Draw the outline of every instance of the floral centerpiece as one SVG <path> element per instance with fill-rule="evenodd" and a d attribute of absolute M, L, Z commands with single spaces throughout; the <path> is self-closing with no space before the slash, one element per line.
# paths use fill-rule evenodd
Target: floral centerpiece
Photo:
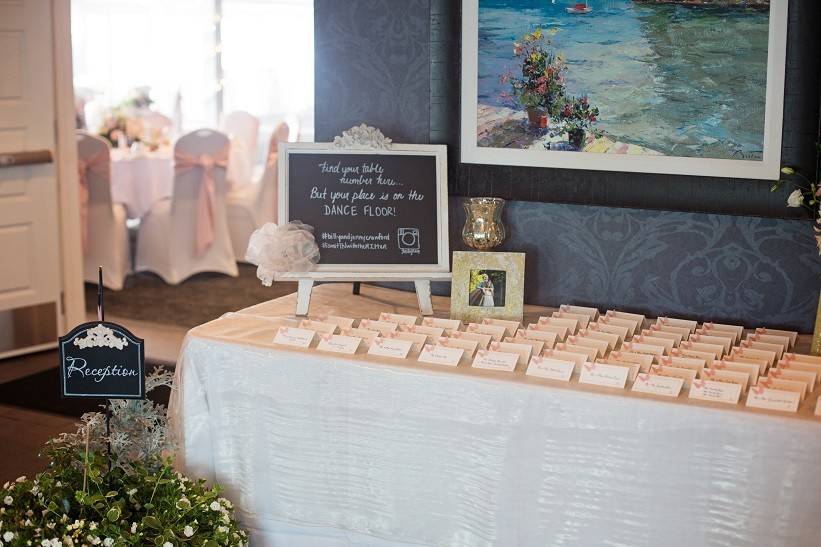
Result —
<path fill-rule="evenodd" d="M 502 76 L 502 80 L 511 84 L 514 98 L 527 110 L 530 124 L 539 125 L 543 116 L 558 116 L 565 96 L 565 65 L 560 55 L 555 54 L 548 49 L 550 42 L 540 28 L 523 36 L 521 40 L 514 43 L 514 56 L 521 61 L 521 75 L 513 75 L 511 71 Z M 553 35 L 557 31 L 553 29 L 547 33 Z"/>
<path fill-rule="evenodd" d="M 110 434 L 106 434 L 106 419 L 103 413 L 86 413 L 76 433 L 62 435 L 47 444 L 44 454 L 51 462 L 48 468 L 33 479 L 20 478 L 4 485 L 0 493 L 0 545 L 58 547 L 81 546 L 155 546 L 168 547 L 189 546 L 206 547 L 247 545 L 247 534 L 238 527 L 231 502 L 220 496 L 220 488 L 207 486 L 203 480 L 191 480 L 174 471 L 166 455 L 171 449 L 165 408 L 148 400 L 112 400 Z M 146 377 L 146 391 L 172 383 L 169 372 L 159 371 Z"/>
<path fill-rule="evenodd" d="M 144 130 L 144 126 L 141 120 L 134 116 L 129 115 L 126 109 L 118 108 L 112 110 L 110 114 L 105 118 L 102 125 L 97 131 L 99 135 L 107 140 L 114 146 L 118 146 L 120 139 L 124 138 L 126 142 L 129 146 L 135 142 L 139 142 L 142 138 Z"/>
<path fill-rule="evenodd" d="M 817 247 L 821 255 L 821 185 L 818 181 L 814 181 L 791 167 L 785 166 L 780 169 L 783 176 L 770 187 L 773 193 L 785 185 L 790 185 L 794 188 L 787 198 L 787 206 L 794 208 L 804 208 L 815 222 L 814 228 Z M 821 143 L 817 147 L 821 152 Z"/>

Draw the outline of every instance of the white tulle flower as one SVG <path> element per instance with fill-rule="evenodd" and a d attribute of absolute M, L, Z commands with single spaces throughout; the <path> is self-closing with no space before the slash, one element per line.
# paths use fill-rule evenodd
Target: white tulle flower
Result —
<path fill-rule="evenodd" d="M 319 260 L 319 249 L 314 238 L 312 227 L 299 221 L 292 221 L 279 227 L 274 223 L 267 223 L 260 228 L 254 231 L 249 240 L 245 258 L 249 262 L 258 266 L 257 271 L 257 276 L 266 287 L 271 285 L 277 273 L 292 272 L 307 272 L 314 269 Z"/>
<path fill-rule="evenodd" d="M 802 193 L 799 189 L 796 189 L 788 196 L 787 201 L 787 207 L 801 207 L 803 202 L 803 197 Z"/>

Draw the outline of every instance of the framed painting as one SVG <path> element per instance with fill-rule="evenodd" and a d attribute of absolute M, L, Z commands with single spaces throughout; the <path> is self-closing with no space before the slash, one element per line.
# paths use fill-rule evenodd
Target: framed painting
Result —
<path fill-rule="evenodd" d="M 606 0 L 463 0 L 461 161 L 475 163 L 764 179 L 778 179 L 780 163 L 787 23 L 787 0 Z"/>

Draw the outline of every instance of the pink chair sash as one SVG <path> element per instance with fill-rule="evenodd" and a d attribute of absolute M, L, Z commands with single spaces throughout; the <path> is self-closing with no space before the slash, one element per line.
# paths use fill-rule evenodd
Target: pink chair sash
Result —
<path fill-rule="evenodd" d="M 80 197 L 81 231 L 83 249 L 86 249 L 88 244 L 88 214 L 90 195 L 88 180 L 88 174 L 93 173 L 107 180 L 110 178 L 110 165 L 107 149 L 102 149 L 95 154 L 85 158 L 78 159 L 78 174 L 80 186 Z"/>
<path fill-rule="evenodd" d="M 215 167 L 227 168 L 228 163 L 229 147 L 225 147 L 214 155 L 205 154 L 195 157 L 176 150 L 174 155 L 175 163 L 175 173 L 179 174 L 199 167 L 202 171 L 202 176 L 197 203 L 197 212 L 195 246 L 196 255 L 200 256 L 206 252 L 215 239 L 215 223 L 216 191 L 213 171 Z"/>

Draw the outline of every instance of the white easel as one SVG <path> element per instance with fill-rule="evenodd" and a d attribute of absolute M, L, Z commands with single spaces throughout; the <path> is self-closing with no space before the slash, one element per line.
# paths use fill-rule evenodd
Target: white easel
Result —
<path fill-rule="evenodd" d="M 363 124 L 347 131 L 335 138 L 333 143 L 279 143 L 279 154 L 278 216 L 280 224 L 290 221 L 288 206 L 289 172 L 289 155 L 302 153 L 321 154 L 324 150 L 328 155 L 337 154 L 429 155 L 436 157 L 437 189 L 436 201 L 438 211 L 437 220 L 438 250 L 436 263 L 427 265 L 390 265 L 318 264 L 316 271 L 283 273 L 276 276 L 276 281 L 298 281 L 296 315 L 303 316 L 308 314 L 312 289 L 315 282 L 399 282 L 412 281 L 415 287 L 421 315 L 433 315 L 430 281 L 450 281 L 448 223 L 446 145 L 426 145 L 394 144 L 377 129 Z"/>

